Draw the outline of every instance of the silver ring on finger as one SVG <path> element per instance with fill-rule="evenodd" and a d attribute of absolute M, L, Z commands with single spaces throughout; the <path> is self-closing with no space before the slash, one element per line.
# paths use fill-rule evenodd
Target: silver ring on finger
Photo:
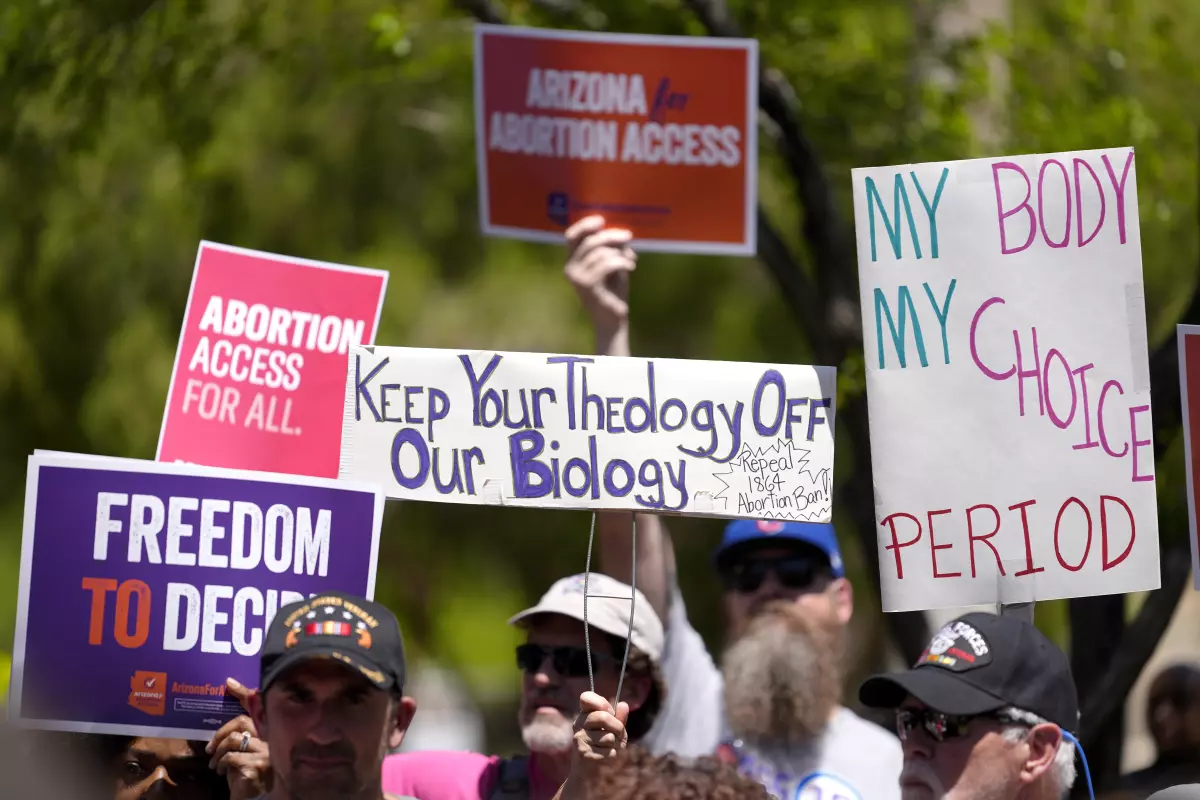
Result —
<path fill-rule="evenodd" d="M 242 740 L 239 749 L 240 752 L 247 752 L 253 735 L 247 731 L 242 732 Z"/>

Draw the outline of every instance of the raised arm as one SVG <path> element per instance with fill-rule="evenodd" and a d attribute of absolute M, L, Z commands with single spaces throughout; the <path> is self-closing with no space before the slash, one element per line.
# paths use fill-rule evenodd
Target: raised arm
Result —
<path fill-rule="evenodd" d="M 589 215 L 567 230 L 568 257 L 565 272 L 594 324 L 596 354 L 622 357 L 630 355 L 628 305 L 630 276 L 636 267 L 637 256 L 630 244 L 630 231 L 606 227 L 603 217 Z M 673 546 L 659 516 L 639 513 L 637 517 L 637 586 L 649 599 L 660 619 L 667 621 L 675 567 Z M 630 584 L 632 569 L 632 512 L 598 512 L 596 523 L 601 571 Z"/>

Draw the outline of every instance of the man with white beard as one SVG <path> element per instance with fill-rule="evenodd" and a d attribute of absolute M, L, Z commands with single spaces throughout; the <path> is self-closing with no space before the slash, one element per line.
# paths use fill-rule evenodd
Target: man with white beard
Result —
<path fill-rule="evenodd" d="M 914 667 L 906 672 L 872 677 L 860 687 L 860 700 L 869 707 L 895 709 L 897 729 L 903 743 L 904 765 L 900 781 L 902 800 L 1059 800 L 1066 797 L 1075 781 L 1075 746 L 1069 734 L 1079 726 L 1077 690 L 1066 655 L 1031 623 L 1014 617 L 973 612 L 946 624 L 932 639 Z"/>
<path fill-rule="evenodd" d="M 556 581 L 536 605 L 512 617 L 509 623 L 525 630 L 527 640 L 516 648 L 516 661 L 524 676 L 518 720 L 528 753 L 509 758 L 475 753 L 424 751 L 389 756 L 383 761 L 384 788 L 393 793 L 431 800 L 550 800 L 569 775 L 574 744 L 574 721 L 579 712 L 579 696 L 590 689 L 584 626 L 584 574 Z M 632 608 L 633 588 L 606 575 L 592 573 L 587 580 L 587 616 L 596 692 L 606 698 L 615 698 L 628 635 L 629 658 L 617 715 L 628 731 L 630 741 L 638 741 L 651 727 L 666 692 L 659 669 L 664 637 L 663 628 L 648 599 L 639 590 Z"/>
<path fill-rule="evenodd" d="M 723 583 L 729 645 L 719 670 L 688 618 L 675 575 L 674 552 L 669 535 L 658 516 L 637 514 L 637 573 L 639 585 L 665 624 L 666 637 L 661 669 L 670 691 L 662 714 L 642 743 L 653 752 L 695 757 L 718 753 L 761 781 L 775 796 L 789 800 L 830 797 L 839 800 L 892 800 L 899 797 L 900 745 L 895 737 L 840 705 L 846 627 L 853 613 L 852 589 L 844 574 L 834 529 L 827 524 L 738 521 L 730 524 L 713 561 Z M 565 272 L 593 321 L 597 353 L 609 356 L 629 356 L 628 291 L 636 260 L 629 232 L 605 227 L 604 219 L 591 215 L 567 230 L 568 257 Z M 596 520 L 602 570 L 622 580 L 631 576 L 631 513 L 601 512 Z"/>

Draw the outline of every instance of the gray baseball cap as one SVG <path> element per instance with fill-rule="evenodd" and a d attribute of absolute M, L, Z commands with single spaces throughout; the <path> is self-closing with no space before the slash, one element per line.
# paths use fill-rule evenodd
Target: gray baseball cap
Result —
<path fill-rule="evenodd" d="M 622 639 L 628 638 L 631 644 L 646 654 L 655 664 L 660 662 L 664 647 L 664 631 L 662 623 L 645 595 L 639 590 L 606 575 L 591 572 L 587 586 L 587 621 L 589 626 Z M 526 627 L 533 616 L 556 613 L 583 622 L 585 574 L 578 574 L 561 579 L 553 584 L 536 605 L 517 614 L 508 621 L 511 626 Z M 635 597 L 632 630 L 630 630 L 630 601 Z"/>

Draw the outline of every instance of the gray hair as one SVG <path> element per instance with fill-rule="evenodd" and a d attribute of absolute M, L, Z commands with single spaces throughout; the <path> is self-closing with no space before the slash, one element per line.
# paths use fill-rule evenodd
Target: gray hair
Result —
<path fill-rule="evenodd" d="M 1075 762 L 1075 745 L 1064 735 L 1056 754 L 1051 770 L 1057 795 L 1065 798 L 1070 791 L 1077 777 Z M 1018 723 L 1004 727 L 1003 735 L 1006 740 L 1015 743 L 1024 740 L 1030 728 L 1042 724 L 1053 724 L 1031 712 L 1010 706 L 1000 712 L 1003 716 Z"/>

